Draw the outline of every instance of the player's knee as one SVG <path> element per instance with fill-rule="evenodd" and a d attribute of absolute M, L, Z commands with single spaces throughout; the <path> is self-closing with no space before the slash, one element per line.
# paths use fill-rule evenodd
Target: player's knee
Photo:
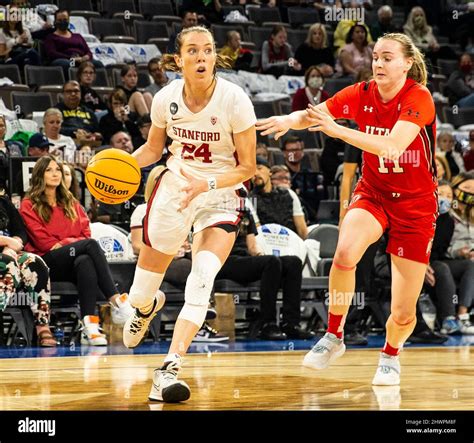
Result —
<path fill-rule="evenodd" d="M 179 314 L 178 318 L 192 322 L 200 328 L 204 322 L 207 312 L 208 307 L 206 303 L 206 305 L 196 305 L 188 303 L 185 303 Z"/>
<path fill-rule="evenodd" d="M 191 272 L 188 277 L 185 290 L 185 302 L 192 305 L 207 306 L 213 286 L 215 277 L 222 266 L 218 257 L 213 253 L 209 251 L 199 251 L 193 260 Z"/>
<path fill-rule="evenodd" d="M 359 257 L 355 252 L 355 251 L 348 246 L 338 247 L 333 260 L 333 264 L 340 268 L 346 268 L 349 270 L 356 267 L 357 263 L 358 263 Z"/>
<path fill-rule="evenodd" d="M 400 307 L 397 309 L 392 309 L 392 319 L 397 325 L 401 327 L 411 325 L 416 321 L 416 310 L 411 310 L 404 307 Z"/>

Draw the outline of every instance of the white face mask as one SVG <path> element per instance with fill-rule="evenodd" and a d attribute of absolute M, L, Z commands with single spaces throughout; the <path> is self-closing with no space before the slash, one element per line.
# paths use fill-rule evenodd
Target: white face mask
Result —
<path fill-rule="evenodd" d="M 308 80 L 308 85 L 309 87 L 314 89 L 318 89 L 322 87 L 323 81 L 321 77 L 313 77 Z"/>

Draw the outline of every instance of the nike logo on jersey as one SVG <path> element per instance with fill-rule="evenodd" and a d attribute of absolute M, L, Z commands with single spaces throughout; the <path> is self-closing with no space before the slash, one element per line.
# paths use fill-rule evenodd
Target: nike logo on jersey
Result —
<path fill-rule="evenodd" d="M 182 120 L 182 117 L 171 117 L 172 121 Z"/>

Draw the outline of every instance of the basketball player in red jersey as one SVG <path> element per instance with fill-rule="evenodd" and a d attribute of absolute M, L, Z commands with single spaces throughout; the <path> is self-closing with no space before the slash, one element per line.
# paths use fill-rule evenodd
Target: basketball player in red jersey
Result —
<path fill-rule="evenodd" d="M 388 34 L 378 39 L 373 52 L 373 80 L 349 86 L 322 104 L 285 116 L 272 117 L 256 124 L 264 136 L 274 132 L 277 139 L 289 129 L 310 129 L 344 141 L 363 150 L 362 176 L 354 191 L 348 212 L 341 225 L 338 243 L 329 279 L 330 304 L 327 332 L 304 358 L 303 365 L 321 370 L 344 353 L 343 326 L 355 288 L 355 268 L 368 246 L 378 240 L 386 230 L 389 237 L 387 252 L 391 254 L 392 270 L 392 291 L 391 314 L 386 324 L 386 340 L 373 381 L 373 385 L 400 385 L 400 366 L 398 354 L 407 338 L 411 335 L 416 323 L 416 304 L 422 287 L 430 253 L 437 215 L 436 176 L 434 159 L 435 121 L 435 107 L 430 93 L 426 87 L 427 72 L 423 57 L 410 38 L 403 34 Z M 334 120 L 339 118 L 354 119 L 359 127 L 358 131 L 338 125 Z"/>

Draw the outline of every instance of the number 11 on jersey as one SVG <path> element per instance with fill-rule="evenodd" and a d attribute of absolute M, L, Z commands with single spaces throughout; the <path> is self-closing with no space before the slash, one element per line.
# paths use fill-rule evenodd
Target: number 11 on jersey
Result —
<path fill-rule="evenodd" d="M 388 167 L 385 165 L 385 161 L 384 157 L 380 156 L 378 156 L 380 165 L 378 169 L 380 173 L 386 174 L 390 172 Z M 398 159 L 397 160 L 393 160 L 393 167 L 392 172 L 395 173 L 403 173 L 404 169 L 400 166 Z"/>

